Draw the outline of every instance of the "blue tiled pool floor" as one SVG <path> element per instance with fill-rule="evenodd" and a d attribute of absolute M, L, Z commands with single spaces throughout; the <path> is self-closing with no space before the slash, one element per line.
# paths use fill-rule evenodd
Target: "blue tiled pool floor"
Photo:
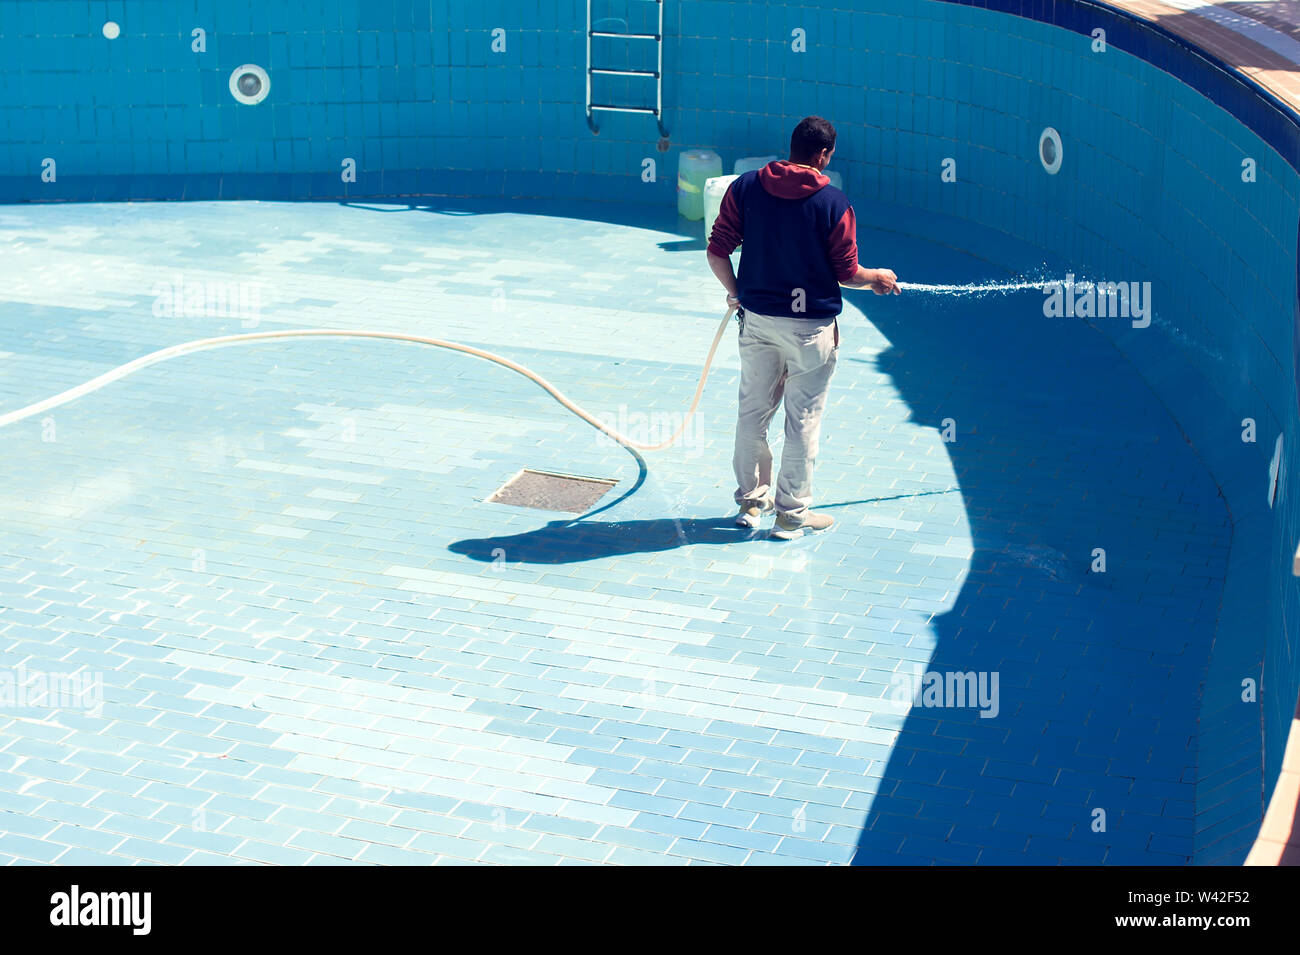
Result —
<path fill-rule="evenodd" d="M 1191 854 L 1197 696 L 1221 594 L 1231 527 L 1214 485 L 1161 406 L 1098 333 L 1044 317 L 1033 293 L 981 300 L 849 297 L 817 478 L 818 499 L 839 521 L 833 532 L 783 545 L 732 528 L 730 452 L 738 362 L 729 336 L 685 445 L 638 459 L 600 437 L 527 381 L 494 365 L 433 348 L 371 340 L 300 340 L 221 349 L 178 358 L 1 431 L 0 671 L 31 676 L 80 672 L 103 681 L 100 708 L 15 697 L 0 710 L 0 863 L 1185 863 Z M 677 423 L 724 305 L 690 225 L 655 209 L 471 204 L 442 207 L 197 202 L 193 204 L 8 206 L 0 211 L 7 284 L 0 292 L 0 413 L 24 406 L 160 347 L 198 338 L 280 328 L 366 328 L 430 335 L 485 347 L 534 368 L 583 405 L 648 436 Z M 523 467 L 617 480 L 590 520 L 484 502 Z M 949 249 L 862 229 L 863 260 L 924 282 L 989 279 L 989 267 Z M 997 710 L 898 703 L 899 675 L 922 671 L 997 674 Z M 253 282 L 257 318 L 168 313 L 169 286 Z M 1106 550 L 1106 573 L 1091 572 L 1094 548 Z"/>

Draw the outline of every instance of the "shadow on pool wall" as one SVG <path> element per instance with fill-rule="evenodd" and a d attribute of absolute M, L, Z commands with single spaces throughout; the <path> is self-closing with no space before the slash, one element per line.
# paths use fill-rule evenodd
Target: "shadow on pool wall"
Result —
<path fill-rule="evenodd" d="M 1166 410 L 1106 339 L 1084 324 L 1035 316 L 1042 296 L 1030 292 L 976 307 L 862 303 L 892 346 L 877 360 L 920 426 L 942 430 L 944 418 L 956 423 L 957 439 L 946 445 L 960 488 L 972 544 L 968 573 L 951 606 L 930 621 L 935 647 L 927 672 L 997 674 L 1001 685 L 998 718 L 983 718 L 973 709 L 915 706 L 903 724 L 861 834 L 855 861 L 862 864 L 979 862 L 983 864 L 1177 864 L 1191 857 L 1196 742 L 1186 731 L 1195 724 L 1200 669 L 1183 661 L 1208 658 L 1226 563 L 1230 523 L 1216 486 Z M 1090 552 L 1101 543 L 1108 553 L 1107 573 L 1090 573 Z M 1089 403 L 1081 381 L 1105 381 L 1104 391 Z M 1185 567 L 1202 568 L 1206 579 L 1194 583 L 1179 574 Z M 1091 830 L 1095 810 L 1104 810 L 1105 832 Z M 1160 538 L 1170 528 L 1184 529 L 1173 542 Z"/>
<path fill-rule="evenodd" d="M 80 3 L 29 4 L 0 0 L 0 55 L 15 81 L 0 85 L 0 118 L 10 134 L 0 153 L 0 200 L 344 198 L 426 195 L 566 198 L 673 204 L 676 157 L 683 147 L 713 147 L 725 159 L 783 151 L 793 122 L 810 112 L 826 115 L 840 130 L 835 163 L 863 221 L 891 210 L 885 227 L 942 242 L 953 219 L 986 227 L 990 240 L 971 253 L 1005 266 L 1046 259 L 1095 280 L 1151 283 L 1154 315 L 1149 328 L 1114 319 L 1095 321 L 1164 404 L 1219 489 L 1233 522 L 1227 579 L 1199 705 L 1194 862 L 1240 862 L 1276 779 L 1299 687 L 1300 588 L 1287 571 L 1300 536 L 1300 435 L 1296 434 L 1297 223 L 1300 218 L 1300 130 L 1294 117 L 1158 31 L 1098 3 L 991 0 L 982 6 L 938 0 L 841 0 L 832 11 L 775 2 L 667 3 L 664 102 L 672 148 L 660 154 L 653 120 L 607 113 L 594 137 L 583 114 L 584 26 L 582 4 L 541 12 L 439 0 L 308 0 L 292 5 L 206 0 L 190 12 L 177 5 L 123 2 L 120 39 L 106 40 Z M 243 107 L 229 93 L 231 71 L 247 62 L 265 66 L 272 84 L 265 103 Z M 1064 161 L 1059 175 L 1046 175 L 1037 156 L 1038 135 L 1049 125 L 1061 132 Z M 1282 437 L 1277 500 L 1269 502 L 1270 464 Z M 1089 33 L 1106 28 L 1110 46 L 1096 52 Z M 1243 680 L 1259 686 L 1259 702 L 1243 702 Z M 862 250 L 870 264 L 887 264 L 884 250 Z M 207 30 L 203 53 L 190 42 L 195 27 Z M 492 30 L 505 30 L 505 50 L 494 53 Z M 643 177 L 646 158 L 658 163 L 652 182 Z M 1062 543 L 1088 544 L 1063 527 Z M 903 277 L 942 282 L 940 273 Z M 350 160 L 356 182 L 340 178 Z"/>

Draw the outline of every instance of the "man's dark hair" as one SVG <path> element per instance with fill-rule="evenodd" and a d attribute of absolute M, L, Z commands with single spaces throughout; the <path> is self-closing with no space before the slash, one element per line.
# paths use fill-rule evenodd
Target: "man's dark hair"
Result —
<path fill-rule="evenodd" d="M 809 116 L 800 121 L 792 133 L 790 149 L 791 160 L 795 162 L 806 163 L 818 156 L 823 149 L 833 149 L 836 139 L 836 130 L 830 122 L 818 116 Z"/>

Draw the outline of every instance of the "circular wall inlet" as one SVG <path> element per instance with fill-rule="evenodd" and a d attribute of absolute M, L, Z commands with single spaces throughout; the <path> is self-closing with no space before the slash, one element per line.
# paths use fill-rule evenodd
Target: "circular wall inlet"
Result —
<path fill-rule="evenodd" d="M 118 38 L 121 32 L 119 24 L 113 21 L 108 21 L 103 24 L 102 31 L 105 38 L 112 40 Z"/>
<path fill-rule="evenodd" d="M 1063 147 L 1059 133 L 1053 127 L 1046 127 L 1041 134 L 1038 147 L 1040 160 L 1045 170 L 1048 174 L 1054 175 L 1058 173 L 1061 166 L 1063 155 Z"/>
<path fill-rule="evenodd" d="M 269 92 L 270 81 L 266 71 L 259 66 L 248 64 L 235 68 L 230 77 L 229 86 L 232 96 L 241 103 L 247 105 L 256 105 L 266 98 Z"/>

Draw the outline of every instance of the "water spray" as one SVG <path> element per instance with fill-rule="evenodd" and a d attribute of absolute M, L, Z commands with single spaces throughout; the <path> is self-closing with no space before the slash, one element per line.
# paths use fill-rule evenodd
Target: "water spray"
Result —
<path fill-rule="evenodd" d="M 1054 283 L 1050 281 L 1025 281 L 1005 283 L 991 282 L 960 285 L 928 284 L 901 281 L 896 283 L 899 289 L 950 296 L 971 296 L 978 297 L 991 294 L 998 294 L 1029 289 L 1041 290 Z"/>

